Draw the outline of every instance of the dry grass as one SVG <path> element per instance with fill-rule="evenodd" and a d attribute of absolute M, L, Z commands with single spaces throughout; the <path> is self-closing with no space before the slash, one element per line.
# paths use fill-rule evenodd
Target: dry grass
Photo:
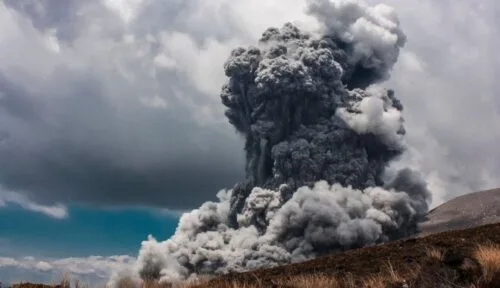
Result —
<path fill-rule="evenodd" d="M 234 282 L 220 282 L 215 285 L 211 285 L 207 284 L 206 283 L 193 285 L 194 284 L 189 284 L 185 286 L 174 286 L 172 287 L 191 288 L 199 288 L 203 287 L 203 288 L 207 287 L 214 288 L 263 288 L 268 286 L 264 286 L 257 284 L 242 283 L 236 282 L 232 281 Z M 150 287 L 145 287 L 148 288 Z"/>
<path fill-rule="evenodd" d="M 70 288 L 71 286 L 71 278 L 69 274 L 68 273 L 64 273 L 62 277 L 58 285 L 59 285 L 60 288 Z M 78 283 L 79 285 L 79 282 Z"/>
<path fill-rule="evenodd" d="M 90 288 L 90 285 L 87 283 L 85 283 L 77 279 L 75 279 L 73 283 L 74 283 L 73 287 L 76 288 Z"/>
<path fill-rule="evenodd" d="M 360 278 L 357 279 L 351 274 L 340 277 L 332 275 L 322 274 L 309 274 L 286 277 L 277 279 L 273 281 L 271 286 L 267 283 L 261 283 L 257 278 L 255 283 L 249 284 L 234 282 L 226 282 L 220 281 L 216 283 L 209 283 L 205 285 L 186 286 L 182 288 L 195 287 L 199 288 L 203 287 L 218 288 L 265 288 L 269 287 L 292 288 L 379 288 L 390 287 L 387 285 L 400 285 L 396 287 L 408 287 L 403 285 L 407 282 L 394 268 L 389 261 L 383 271 L 383 272 L 360 279 Z"/>
<path fill-rule="evenodd" d="M 399 274 L 394 268 L 390 261 L 388 261 L 387 263 L 386 272 L 387 270 L 386 274 L 385 279 L 387 279 L 392 283 L 403 283 L 407 280 Z"/>
<path fill-rule="evenodd" d="M 315 288 L 313 287 L 322 288 L 338 288 L 343 287 L 341 281 L 332 276 L 327 275 L 323 275 L 308 275 L 294 276 L 275 282 L 278 286 L 284 286 L 292 288 L 297 288 L 301 287 L 308 288 Z"/>
<path fill-rule="evenodd" d="M 341 285 L 344 285 L 340 287 L 349 288 L 353 288 L 357 287 L 357 283 L 356 279 L 353 275 L 349 273 L 342 279 Z"/>
<path fill-rule="evenodd" d="M 136 288 L 137 285 L 136 284 L 131 277 L 123 277 L 125 278 L 121 278 L 118 282 L 118 286 L 121 288 Z"/>
<path fill-rule="evenodd" d="M 493 283 L 500 280 L 500 246 L 491 244 L 489 245 L 479 245 L 473 254 L 474 259 L 478 262 L 481 268 L 482 274 L 482 281 L 486 283 Z"/>
<path fill-rule="evenodd" d="M 362 287 L 365 288 L 383 288 L 387 287 L 387 283 L 386 278 L 382 275 L 375 275 L 373 276 L 367 277 L 366 279 L 362 280 Z"/>
<path fill-rule="evenodd" d="M 438 248 L 432 247 L 427 247 L 426 250 L 426 254 L 428 258 L 429 259 L 436 262 L 442 262 L 444 257 L 444 254 L 442 250 Z"/>
<path fill-rule="evenodd" d="M 152 281 L 148 281 L 143 283 L 139 285 L 134 281 L 130 278 L 121 278 L 118 284 L 118 287 L 123 288 L 138 288 L 138 285 L 141 288 L 182 288 L 203 287 L 207 287 L 206 284 L 209 280 L 213 279 L 215 277 L 207 276 L 200 276 L 195 279 L 182 282 L 171 283 Z M 225 285 L 220 287 L 229 288 L 249 288 L 254 286 L 240 286 L 236 283 L 225 283 Z"/>
<path fill-rule="evenodd" d="M 398 285 L 398 287 L 402 287 L 406 284 L 406 280 L 393 266 L 390 261 L 388 261 L 384 270 L 380 273 L 373 275 L 368 276 L 361 280 L 361 287 L 366 288 L 384 288 L 390 286 Z M 358 287 L 360 286 L 355 286 Z"/>

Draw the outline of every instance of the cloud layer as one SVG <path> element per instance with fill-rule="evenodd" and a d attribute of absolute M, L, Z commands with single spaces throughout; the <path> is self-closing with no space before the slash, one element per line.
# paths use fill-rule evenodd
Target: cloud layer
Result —
<path fill-rule="evenodd" d="M 13 191 L 41 205 L 50 206 L 68 203 L 89 203 L 95 205 L 154 205 L 177 209 L 191 208 L 212 197 L 215 191 L 234 184 L 243 174 L 242 142 L 223 119 L 223 109 L 218 102 L 218 92 L 224 79 L 222 64 L 231 48 L 238 44 L 252 43 L 266 27 L 297 19 L 302 26 L 315 25 L 304 13 L 302 0 L 285 1 L 201 0 L 177 1 L 91 1 L 7 0 L 0 5 L 0 184 L 8 191 Z M 408 3 L 372 0 L 371 3 L 387 2 L 396 8 L 409 40 L 401 55 L 390 83 L 407 107 L 405 114 L 409 143 L 413 148 L 404 160 L 424 172 L 436 192 L 434 205 L 459 194 L 500 185 L 497 144 L 500 140 L 500 132 L 494 128 L 500 117 L 499 85 L 495 79 L 500 62 L 494 48 L 498 46 L 497 15 L 500 5 L 494 1 L 415 1 Z"/>
<path fill-rule="evenodd" d="M 500 186 L 499 164 L 500 152 L 496 147 L 500 139 L 500 130 L 494 128 L 500 119 L 500 100 L 498 93 L 500 86 L 496 78 L 500 69 L 500 56 L 493 51 L 499 44 L 499 21 L 496 16 L 500 11 L 500 4 L 496 1 L 471 2 L 467 1 L 414 1 L 410 4 L 390 0 L 386 2 L 394 6 L 400 15 L 409 40 L 389 83 L 399 94 L 407 108 L 405 112 L 409 141 L 413 147 L 413 152 L 407 154 L 407 161 L 426 174 L 434 195 L 434 205 L 461 194 Z"/>
<path fill-rule="evenodd" d="M 0 278 L 3 284 L 31 281 L 47 283 L 55 283 L 61 280 L 63 275 L 66 274 L 72 278 L 95 285 L 104 284 L 107 278 L 111 276 L 113 271 L 117 269 L 125 269 L 133 265 L 135 259 L 129 256 L 111 256 L 107 257 L 97 256 L 93 256 L 82 258 L 43 259 L 37 259 L 33 257 L 14 258 L 6 257 L 0 257 Z"/>
<path fill-rule="evenodd" d="M 240 150 L 233 144 L 239 140 L 226 125 L 215 118 L 210 98 L 185 81 L 186 76 L 179 72 L 191 73 L 201 63 L 184 63 L 182 57 L 191 61 L 191 56 L 203 50 L 192 38 L 179 32 L 158 32 L 154 37 L 135 33 L 114 11 L 97 2 L 69 2 L 70 9 L 56 1 L 8 1 L 0 6 L 2 34 L 0 41 L 1 132 L 0 155 L 0 182 L 7 190 L 21 193 L 42 204 L 69 203 L 156 205 L 183 208 L 193 206 L 207 197 L 204 192 L 218 190 L 233 182 L 241 173 L 235 164 L 241 161 Z M 174 48 L 183 46 L 190 54 L 175 57 L 180 69 L 167 69 L 161 56 L 167 42 Z M 67 31 L 57 30 L 67 22 L 73 23 L 74 27 Z M 213 49 L 218 54 L 217 44 L 206 49 Z M 196 175 L 196 181 L 191 181 L 192 175 Z M 61 23 L 54 19 L 67 19 Z M 213 55 L 205 55 L 205 61 Z"/>
<path fill-rule="evenodd" d="M 25 196 L 22 194 L 11 192 L 7 192 L 0 190 L 0 208 L 8 205 L 9 204 L 16 204 L 20 206 L 24 209 L 30 211 L 43 214 L 56 219 L 63 219 L 68 216 L 68 212 L 65 206 L 60 204 L 47 206 L 38 204 L 31 201 Z"/>

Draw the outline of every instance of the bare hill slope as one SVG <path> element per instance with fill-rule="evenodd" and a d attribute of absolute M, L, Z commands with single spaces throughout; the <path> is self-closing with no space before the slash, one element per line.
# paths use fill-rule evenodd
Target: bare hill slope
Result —
<path fill-rule="evenodd" d="M 419 225 L 420 231 L 420 236 L 458 229 L 463 229 L 475 227 L 487 224 L 500 223 L 500 189 L 492 189 L 468 194 L 455 198 L 435 208 L 428 213 L 427 220 Z"/>

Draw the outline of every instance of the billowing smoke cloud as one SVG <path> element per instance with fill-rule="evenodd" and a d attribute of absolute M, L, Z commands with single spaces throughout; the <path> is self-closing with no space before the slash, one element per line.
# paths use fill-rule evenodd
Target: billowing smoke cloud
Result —
<path fill-rule="evenodd" d="M 265 31 L 257 46 L 234 49 L 224 66 L 228 80 L 221 92 L 222 103 L 227 107 L 226 115 L 230 122 L 246 139 L 246 179 L 231 190 L 218 193 L 219 202 L 207 202 L 198 209 L 183 215 L 175 235 L 163 243 L 151 238 L 143 242 L 139 255 L 137 272 L 142 279 L 183 280 L 202 274 L 215 274 L 283 264 L 307 259 L 331 252 L 384 242 L 414 233 L 417 221 L 426 213 L 430 194 L 418 174 L 407 169 L 388 175 L 385 170 L 389 163 L 402 154 L 405 150 L 402 105 L 393 92 L 382 88 L 379 83 L 388 79 L 390 70 L 397 60 L 400 49 L 406 40 L 393 9 L 385 5 L 370 7 L 359 1 L 310 0 L 307 10 L 321 25 L 321 33 L 307 33 L 288 22 L 281 29 L 270 28 Z"/>

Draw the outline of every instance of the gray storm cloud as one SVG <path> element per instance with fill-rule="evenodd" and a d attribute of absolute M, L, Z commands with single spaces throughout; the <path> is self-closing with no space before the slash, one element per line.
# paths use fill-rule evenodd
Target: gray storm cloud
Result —
<path fill-rule="evenodd" d="M 151 237 L 143 243 L 139 253 L 137 273 L 142 279 L 181 280 L 204 274 L 217 274 L 283 264 L 312 258 L 326 253 L 374 244 L 409 235 L 416 231 L 416 224 L 427 211 L 430 194 L 418 173 L 405 168 L 389 176 L 385 169 L 405 151 L 402 105 L 393 92 L 379 86 L 388 76 L 406 39 L 394 10 L 384 4 L 371 7 L 360 1 L 307 1 L 307 11 L 321 23 L 321 32 L 308 33 L 287 22 L 281 29 L 269 28 L 263 34 L 257 46 L 235 48 L 224 65 L 228 81 L 222 88 L 221 97 L 229 121 L 245 139 L 246 165 L 246 179 L 230 190 L 218 192 L 219 202 L 207 202 L 197 209 L 183 215 L 175 234 L 168 241 L 160 242 Z"/>
<path fill-rule="evenodd" d="M 37 204 L 43 205 L 142 206 L 175 209 L 192 209 L 207 200 L 206 190 L 218 190 L 233 184 L 244 175 L 242 167 L 243 160 L 238 137 L 227 128 L 228 124 L 215 120 L 206 125 L 199 124 L 208 122 L 197 105 L 211 109 L 210 102 L 179 73 L 156 66 L 154 60 L 160 50 L 159 34 L 149 35 L 152 41 L 145 40 L 143 34 L 133 34 L 136 41 L 123 40 L 125 34 L 134 33 L 141 22 L 129 29 L 115 12 L 107 8 L 103 1 L 6 0 L 0 2 L 0 136 L 0 190 L 17 193 Z M 93 29 L 98 21 L 104 29 Z M 197 181 L 189 181 L 192 174 L 197 175 Z M 190 106 L 191 99 L 196 99 L 196 107 Z"/>

